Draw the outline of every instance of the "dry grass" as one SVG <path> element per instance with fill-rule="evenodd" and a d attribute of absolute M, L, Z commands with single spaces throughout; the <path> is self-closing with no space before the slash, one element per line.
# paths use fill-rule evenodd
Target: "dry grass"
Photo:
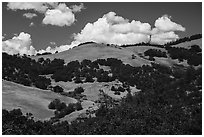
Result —
<path fill-rule="evenodd" d="M 150 62 L 140 57 L 136 54 L 136 56 L 137 58 L 133 60 L 131 57 L 133 56 L 131 55 L 136 53 L 126 48 L 120 48 L 109 46 L 107 46 L 103 44 L 87 44 L 77 47 L 72 48 L 74 49 L 69 50 L 59 53 L 50 55 L 46 55 L 33 57 L 31 58 L 37 59 L 41 57 L 46 58 L 50 58 L 52 61 L 55 57 L 56 58 L 64 59 L 66 63 L 70 62 L 71 61 L 79 60 L 80 62 L 85 59 L 92 60 L 92 61 L 97 59 L 116 58 L 121 60 L 126 64 L 130 64 L 133 66 L 140 66 L 144 64 L 149 64 Z"/>
<path fill-rule="evenodd" d="M 22 112 L 26 113 L 29 112 L 33 114 L 37 119 L 47 119 L 53 116 L 53 111 L 49 110 L 48 108 L 48 104 L 53 100 L 57 98 L 64 102 L 68 103 L 67 104 L 71 103 L 75 103 L 76 101 L 75 99 L 63 96 L 55 93 L 51 91 L 45 90 L 41 90 L 33 87 L 29 87 L 23 86 L 22 85 L 7 81 L 2 81 L 2 108 L 4 108 L 10 110 L 16 108 L 21 108 Z"/>
<path fill-rule="evenodd" d="M 201 50 L 202 48 L 202 39 L 196 39 L 198 40 L 194 40 L 182 43 L 175 45 L 172 46 L 174 47 L 178 47 L 189 48 L 193 45 L 197 45 L 200 46 Z"/>

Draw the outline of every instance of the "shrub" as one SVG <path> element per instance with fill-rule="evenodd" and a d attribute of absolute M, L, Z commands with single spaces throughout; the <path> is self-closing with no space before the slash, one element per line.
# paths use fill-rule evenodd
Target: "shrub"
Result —
<path fill-rule="evenodd" d="M 112 91 L 117 91 L 117 90 L 113 85 L 111 88 Z"/>
<path fill-rule="evenodd" d="M 56 109 L 59 104 L 61 103 L 59 99 L 56 99 L 51 102 L 50 103 L 48 106 L 49 109 Z"/>
<path fill-rule="evenodd" d="M 118 87 L 118 91 L 123 92 L 125 92 L 125 89 L 121 87 Z"/>
<path fill-rule="evenodd" d="M 120 92 L 119 91 L 115 91 L 114 94 L 116 95 L 120 95 Z"/>
<path fill-rule="evenodd" d="M 84 91 L 85 90 L 81 87 L 78 87 L 74 89 L 74 93 L 79 94 L 83 93 Z"/>
<path fill-rule="evenodd" d="M 74 107 L 76 108 L 74 109 L 78 111 L 83 109 L 82 106 L 80 102 L 77 102 Z"/>
<path fill-rule="evenodd" d="M 62 93 L 64 91 L 63 88 L 57 85 L 58 86 L 53 87 L 53 91 L 57 93 Z"/>

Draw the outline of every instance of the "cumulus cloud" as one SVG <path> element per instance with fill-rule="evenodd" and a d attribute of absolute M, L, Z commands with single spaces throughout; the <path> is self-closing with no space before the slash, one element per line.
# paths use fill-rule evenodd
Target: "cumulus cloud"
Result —
<path fill-rule="evenodd" d="M 153 28 L 151 34 L 152 32 L 151 43 L 160 44 L 164 44 L 169 42 L 174 41 L 180 37 L 176 34 L 174 33 L 177 31 L 185 31 L 185 28 L 183 26 L 172 21 L 171 22 L 171 17 L 167 15 L 163 15 L 162 17 L 158 18 L 155 22 L 155 28 Z"/>
<path fill-rule="evenodd" d="M 37 17 L 37 14 L 33 13 L 24 13 L 23 16 L 29 19 L 32 19 L 33 17 Z"/>
<path fill-rule="evenodd" d="M 7 5 L 8 9 L 15 10 L 34 10 L 39 12 L 44 13 L 48 8 L 47 4 L 42 2 L 9 2 Z"/>
<path fill-rule="evenodd" d="M 175 31 L 185 31 L 185 28 L 179 24 L 176 23 L 171 21 L 170 17 L 167 15 L 165 15 L 159 18 L 155 21 L 155 27 L 159 30 L 164 32 Z"/>
<path fill-rule="evenodd" d="M 85 8 L 83 3 L 80 3 L 80 5 L 72 5 L 71 8 L 73 12 L 81 12 L 82 9 L 86 9 Z"/>
<path fill-rule="evenodd" d="M 74 35 L 75 40 L 81 42 L 93 41 L 101 43 L 116 44 L 120 45 L 125 44 L 132 44 L 144 42 L 149 42 L 150 36 L 151 34 L 151 43 L 162 44 L 175 40 L 179 38 L 177 34 L 175 34 L 175 31 L 185 31 L 185 28 L 179 24 L 176 23 L 172 21 L 171 20 L 169 16 L 165 15 L 159 18 L 155 21 L 155 27 L 152 29 L 151 25 L 148 23 L 143 23 L 139 21 L 134 20 L 130 21 L 120 16 L 117 16 L 115 12 L 109 12 L 95 22 L 86 24 L 84 28 L 82 29 L 80 33 Z"/>
<path fill-rule="evenodd" d="M 65 26 L 69 26 L 73 24 L 75 20 L 75 17 L 72 11 L 69 7 L 67 7 L 65 3 L 63 3 L 59 4 L 55 9 L 50 10 L 48 9 L 45 14 L 45 16 L 42 22 L 44 23 L 42 24 L 49 24 L 58 26 L 62 26 L 60 27 L 67 25 Z"/>
<path fill-rule="evenodd" d="M 11 39 L 7 39 L 9 40 L 2 41 L 2 50 L 3 52 L 7 52 L 9 54 L 17 54 L 19 53 L 21 55 L 25 54 L 29 55 L 33 55 L 36 54 L 36 50 L 35 49 L 32 45 L 31 35 L 27 33 L 22 32 L 17 36 L 15 36 Z"/>
<path fill-rule="evenodd" d="M 146 34 L 151 32 L 151 26 L 147 23 L 141 23 L 140 21 L 136 21 L 134 20 L 130 22 L 129 20 L 124 18 L 120 16 L 116 16 L 116 13 L 112 12 L 110 12 L 106 14 L 101 18 L 99 18 L 96 22 L 92 23 L 88 23 L 81 31 L 81 32 L 77 34 L 76 33 L 74 37 L 76 41 L 82 42 L 93 41 L 101 43 L 116 44 L 120 45 L 123 44 L 131 44 L 143 42 L 147 42 L 149 40 L 149 36 Z"/>
<path fill-rule="evenodd" d="M 161 45 L 169 42 L 174 41 L 180 37 L 176 34 L 174 33 L 176 32 L 171 31 L 169 32 L 164 32 L 152 35 L 151 42 L 151 43 L 160 44 L 161 44 Z"/>
<path fill-rule="evenodd" d="M 54 2 L 10 2 L 7 4 L 7 8 L 15 11 L 16 10 L 33 10 L 42 14 L 45 16 L 42 21 L 43 24 L 47 24 L 54 25 L 62 27 L 63 26 L 70 26 L 76 21 L 74 13 L 79 12 L 81 12 L 82 9 L 86 9 L 84 8 L 84 4 L 82 3 L 79 5 L 71 5 L 70 8 L 64 3 Z M 31 19 L 36 16 L 38 16 L 34 13 L 26 13 L 22 15 L 25 17 Z"/>
<path fill-rule="evenodd" d="M 111 25 L 116 24 L 123 23 L 121 24 L 125 23 L 128 23 L 129 20 L 127 19 L 122 18 L 124 17 L 116 16 L 116 13 L 114 12 L 110 12 L 106 14 L 102 17 L 102 18 L 106 19 L 108 23 L 109 24 L 113 24 Z"/>

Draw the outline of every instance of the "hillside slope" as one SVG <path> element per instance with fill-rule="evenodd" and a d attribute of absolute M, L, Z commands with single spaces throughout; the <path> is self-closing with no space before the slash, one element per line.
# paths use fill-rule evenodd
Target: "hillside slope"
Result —
<path fill-rule="evenodd" d="M 105 44 L 90 43 L 86 44 L 83 44 L 72 49 L 68 50 L 55 54 L 43 55 L 30 57 L 37 60 L 42 57 L 45 59 L 48 58 L 52 60 L 56 58 L 61 59 L 62 59 L 67 63 L 71 61 L 79 60 L 80 63 L 83 59 L 93 60 L 91 61 L 101 58 L 99 59 L 116 58 L 122 60 L 124 64 L 129 64 L 136 67 L 137 66 L 141 66 L 145 64 L 149 64 L 152 62 L 147 58 L 149 57 L 144 57 L 144 52 L 148 50 L 149 49 L 155 49 L 159 50 L 163 52 L 167 52 L 167 50 L 166 49 L 152 46 L 139 46 L 121 47 L 112 45 L 108 46 Z M 177 47 L 188 48 L 193 45 L 198 45 L 202 48 L 202 39 L 198 39 L 194 40 L 181 43 L 176 45 L 172 45 L 172 47 Z M 157 63 L 166 65 L 171 66 L 174 64 L 179 64 L 181 63 L 177 61 L 179 60 L 172 60 L 172 59 L 168 57 L 169 58 L 155 58 L 155 62 Z M 132 55 L 134 55 L 134 59 L 133 60 Z M 184 61 L 184 65 L 186 66 L 186 64 Z"/>
<path fill-rule="evenodd" d="M 95 44 L 85 44 L 66 51 L 55 54 L 39 56 L 32 57 L 32 58 L 37 59 L 41 57 L 46 58 L 50 58 L 52 61 L 55 57 L 56 58 L 64 59 L 65 63 L 69 63 L 68 62 L 77 60 L 81 61 L 85 59 L 92 60 L 92 61 L 97 59 L 116 58 L 122 60 L 126 65 L 126 63 L 130 64 L 134 66 L 141 66 L 144 64 L 150 64 L 150 61 L 147 60 L 140 57 L 133 51 L 125 48 L 112 46 L 107 46 L 104 44 L 99 44 L 93 43 Z M 132 59 L 132 55 L 135 54 L 136 58 L 135 60 Z"/>
<path fill-rule="evenodd" d="M 186 42 L 185 42 L 175 45 L 172 46 L 175 47 L 180 47 L 185 48 L 189 48 L 193 45 L 197 45 L 200 46 L 201 50 L 202 48 L 202 39 L 197 39 L 195 40 L 190 41 Z"/>
<path fill-rule="evenodd" d="M 43 90 L 36 88 L 32 87 L 28 87 L 18 84 L 11 82 L 2 80 L 2 108 L 4 108 L 10 110 L 14 109 L 15 108 L 19 108 L 25 113 L 29 112 L 33 114 L 33 116 L 39 119 L 47 119 L 54 115 L 54 113 L 53 111 L 48 109 L 48 104 L 53 100 L 57 98 L 66 103 L 66 104 L 73 103 L 71 102 L 75 103 L 76 101 L 75 99 L 63 96 L 47 90 Z"/>

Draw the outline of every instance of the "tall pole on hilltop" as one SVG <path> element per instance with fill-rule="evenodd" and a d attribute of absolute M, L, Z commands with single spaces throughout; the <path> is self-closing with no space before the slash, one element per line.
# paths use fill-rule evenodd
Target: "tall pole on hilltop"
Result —
<path fill-rule="evenodd" d="M 150 44 L 152 35 L 150 33 L 149 38 L 148 44 Z"/>

